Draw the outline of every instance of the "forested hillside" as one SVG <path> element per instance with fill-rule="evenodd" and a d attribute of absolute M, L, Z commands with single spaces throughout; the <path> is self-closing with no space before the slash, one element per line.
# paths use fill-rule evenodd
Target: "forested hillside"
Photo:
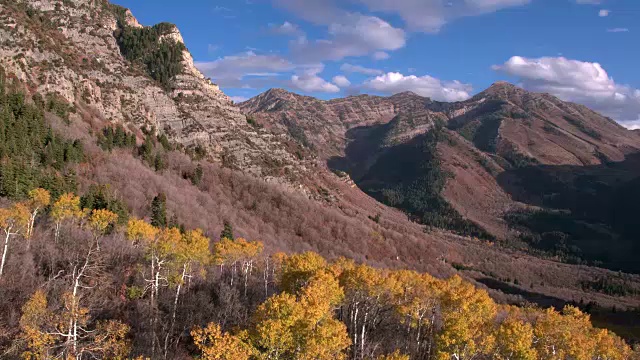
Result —
<path fill-rule="evenodd" d="M 83 160 L 83 148 L 47 129 L 43 138 L 31 137 L 23 146 L 35 160 L 26 167 L 32 171 L 16 173 L 0 167 L 0 176 L 24 185 L 23 191 L 5 194 L 10 198 L 0 210 L 0 225 L 3 241 L 0 269 L 0 354 L 7 359 L 101 358 L 242 359 L 468 359 L 480 357 L 508 359 L 629 359 L 637 355 L 625 341 L 609 331 L 592 327 L 588 315 L 569 305 L 561 311 L 497 304 L 488 294 L 457 275 L 442 280 L 417 271 L 374 268 L 340 256 L 331 262 L 314 252 L 291 254 L 265 252 L 263 243 L 235 237 L 232 223 L 226 222 L 220 234 L 212 240 L 201 230 L 182 225 L 178 216 L 168 216 L 165 195 L 154 197 L 146 220 L 133 217 L 107 186 L 91 186 L 81 194 L 44 179 L 62 177 L 66 164 Z M 26 124 L 42 127 L 46 105 L 12 90 L 3 94 L 0 103 L 4 116 L 2 135 L 8 139 Z M 127 148 L 156 171 L 162 171 L 155 160 L 164 140 L 153 140 L 148 134 L 139 147 L 133 135 L 121 128 L 105 128 L 92 139 L 107 152 Z M 25 156 L 15 150 L 3 152 L 3 163 Z M 195 184 L 202 175 L 197 169 L 186 176 Z M 65 177 L 71 185 L 76 175 L 70 171 Z M 50 161 L 46 154 L 63 152 Z M 56 143 L 68 144 L 57 150 Z"/>
<path fill-rule="evenodd" d="M 475 225 L 493 224 L 495 213 L 476 212 L 489 197 L 467 196 L 470 188 L 496 189 L 495 182 L 529 174 L 527 167 L 513 167 L 500 178 L 478 176 L 502 165 L 493 155 L 476 153 L 472 140 L 493 150 L 493 122 L 480 127 L 472 118 L 432 130 L 432 125 L 461 110 L 408 93 L 386 98 L 365 95 L 327 102 L 275 90 L 250 103 L 259 113 L 246 117 L 219 88 L 197 70 L 176 26 L 165 23 L 145 28 L 127 10 L 102 0 L 0 0 L 0 134 L 0 359 L 368 359 L 636 359 L 633 348 L 640 340 L 640 276 L 533 256 L 516 246 L 507 247 Z M 347 163 L 364 160 L 355 177 L 327 166 L 327 157 L 344 156 Z M 612 159 L 622 154 L 608 134 L 599 146 Z M 381 138 L 371 153 L 359 146 L 360 135 Z M 635 139 L 616 127 L 612 133 L 631 145 Z M 633 216 L 619 217 L 618 230 L 633 224 Z M 465 213 L 455 199 L 475 200 Z M 374 196 L 406 211 L 387 206 L 362 191 L 356 183 Z M 453 106 L 471 107 L 484 102 L 477 99 Z M 390 176 L 400 165 L 410 165 L 397 177 Z M 571 186 L 556 200 L 575 195 Z M 531 224 L 520 218 L 523 237 Z M 490 199 L 503 206 L 504 192 Z M 598 199 L 589 198 L 590 209 L 597 209 Z M 635 209 L 632 196 L 624 209 Z M 613 127 L 598 116 L 602 126 Z"/>

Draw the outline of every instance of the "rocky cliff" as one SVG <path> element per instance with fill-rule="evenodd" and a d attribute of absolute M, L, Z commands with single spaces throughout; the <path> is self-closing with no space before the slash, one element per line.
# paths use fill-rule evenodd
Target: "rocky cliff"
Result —
<path fill-rule="evenodd" d="M 152 127 L 185 146 L 204 146 L 212 159 L 256 176 L 293 183 L 299 173 L 304 172 L 305 165 L 286 148 L 286 140 L 248 124 L 246 118 L 224 93 L 195 67 L 191 56 L 184 46 L 180 63 L 181 70 L 173 77 L 169 88 L 164 88 L 139 66 L 124 58 L 115 35 L 120 27 L 143 28 L 129 11 L 102 0 L 42 0 L 24 1 L 2 0 L 0 4 L 0 63 L 8 74 L 27 84 L 31 93 L 54 94 L 78 109 L 77 116 L 93 117 L 98 122 L 133 124 L 137 127 Z M 181 34 L 174 25 L 166 25 L 157 41 L 184 44 Z"/>

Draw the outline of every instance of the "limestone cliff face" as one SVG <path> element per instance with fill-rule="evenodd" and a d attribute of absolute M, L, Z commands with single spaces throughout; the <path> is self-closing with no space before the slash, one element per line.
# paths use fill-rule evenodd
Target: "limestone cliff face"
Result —
<path fill-rule="evenodd" d="M 195 67 L 191 54 L 185 49 L 182 59 L 182 71 L 175 78 L 169 91 L 163 89 L 140 69 L 122 57 L 114 33 L 119 27 L 112 6 L 105 0 L 20 0 L 0 0 L 0 63 L 8 74 L 28 85 L 29 91 L 45 94 L 54 93 L 80 108 L 90 109 L 91 115 L 107 122 L 152 126 L 185 146 L 198 144 L 207 148 L 213 160 L 223 162 L 229 167 L 274 180 L 294 182 L 297 174 L 304 171 L 304 164 L 288 151 L 281 138 L 247 124 L 246 118 L 225 94 Z M 175 27 L 158 40 L 184 42 L 179 30 Z M 143 27 L 127 9 L 124 18 L 128 26 Z"/>

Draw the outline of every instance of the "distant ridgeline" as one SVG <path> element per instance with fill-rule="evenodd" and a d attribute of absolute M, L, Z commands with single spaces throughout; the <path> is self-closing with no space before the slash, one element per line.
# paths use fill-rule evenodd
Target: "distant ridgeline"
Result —
<path fill-rule="evenodd" d="M 108 4 L 108 8 L 117 17 L 118 29 L 114 34 L 123 56 L 128 60 L 143 66 L 147 74 L 159 83 L 166 90 L 170 90 L 173 79 L 183 70 L 182 63 L 185 45 L 171 38 L 163 37 L 175 31 L 175 25 L 165 22 L 149 27 L 133 27 L 128 25 L 126 21 L 126 9 L 116 5 Z"/>

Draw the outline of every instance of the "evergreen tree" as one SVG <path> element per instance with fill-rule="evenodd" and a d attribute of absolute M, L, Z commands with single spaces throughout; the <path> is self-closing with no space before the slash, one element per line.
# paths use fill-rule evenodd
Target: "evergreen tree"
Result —
<path fill-rule="evenodd" d="M 167 227 L 168 221 L 167 223 L 166 202 L 166 197 L 164 193 L 159 193 L 153 200 L 151 206 L 151 210 L 152 216 L 151 224 L 156 227 L 161 228 Z"/>
<path fill-rule="evenodd" d="M 224 226 L 223 230 L 220 235 L 220 239 L 228 239 L 232 240 L 235 238 L 233 233 L 233 229 L 231 224 L 228 220 L 224 220 L 223 226 Z"/>

